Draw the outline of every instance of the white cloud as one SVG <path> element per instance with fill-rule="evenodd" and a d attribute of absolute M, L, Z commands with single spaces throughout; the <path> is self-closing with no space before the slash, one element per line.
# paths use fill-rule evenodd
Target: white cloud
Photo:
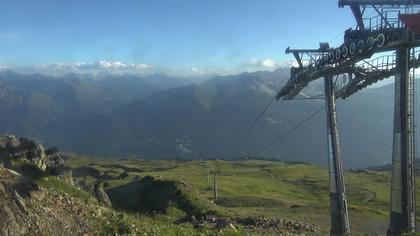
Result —
<path fill-rule="evenodd" d="M 271 58 L 268 58 L 259 60 L 254 57 L 249 61 L 249 64 L 252 66 L 259 67 L 263 68 L 272 69 L 278 66 L 278 64 L 274 62 Z"/>
<path fill-rule="evenodd" d="M 250 65 L 258 65 L 258 61 L 259 62 L 254 56 L 249 62 Z"/>
<path fill-rule="evenodd" d="M 270 58 L 262 59 L 259 60 L 254 57 L 248 62 L 248 66 L 250 66 L 254 69 L 260 70 L 261 69 L 270 69 L 283 68 L 298 67 L 298 63 L 294 60 L 285 61 L 279 62 L 277 62 Z M 310 61 L 304 60 L 302 61 L 303 65 L 308 65 Z"/>
<path fill-rule="evenodd" d="M 5 65 L 0 65 L 0 70 L 6 70 L 13 69 L 9 66 Z"/>
<path fill-rule="evenodd" d="M 118 61 L 97 61 L 99 62 L 95 62 L 93 66 L 102 69 L 123 69 L 127 67 L 128 66 L 123 63 Z"/>
<path fill-rule="evenodd" d="M 98 62 L 88 63 L 84 62 L 78 63 L 57 63 L 47 64 L 40 66 L 36 67 L 36 69 L 46 71 L 50 70 L 52 72 L 56 71 L 69 72 L 99 72 L 103 71 L 110 72 L 129 72 L 127 73 L 134 72 L 132 73 L 139 72 L 150 72 L 153 68 L 152 66 L 145 64 L 140 63 L 138 64 L 132 63 L 126 64 L 119 61 L 96 61 Z"/>
<path fill-rule="evenodd" d="M 260 62 L 261 66 L 269 68 L 274 68 L 275 66 L 275 64 L 273 60 L 269 58 L 265 59 Z"/>
<path fill-rule="evenodd" d="M 130 66 L 128 67 L 132 67 L 138 69 L 152 69 L 152 66 L 145 64 L 136 64 L 132 63 L 128 65 Z"/>
<path fill-rule="evenodd" d="M 190 72 L 194 75 L 204 75 L 209 73 L 209 71 L 204 69 L 200 69 L 196 67 L 191 67 L 191 68 Z"/>

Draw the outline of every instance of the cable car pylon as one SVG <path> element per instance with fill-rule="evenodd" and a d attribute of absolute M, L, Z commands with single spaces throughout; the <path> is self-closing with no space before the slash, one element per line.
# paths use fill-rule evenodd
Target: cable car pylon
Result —
<path fill-rule="evenodd" d="M 296 50 L 287 49 L 285 53 L 293 53 L 300 66 L 292 67 L 290 78 L 277 95 L 277 99 L 292 100 L 312 81 L 323 77 L 325 85 L 325 94 L 327 106 L 328 133 L 331 146 L 328 150 L 332 157 L 340 166 L 330 165 L 330 174 L 335 171 L 337 177 L 333 178 L 342 182 L 343 189 L 337 189 L 339 201 L 344 202 L 341 207 L 346 205 L 345 201 L 344 180 L 342 176 L 341 158 L 339 152 L 338 132 L 334 125 L 336 121 L 335 98 L 346 98 L 366 87 L 383 79 L 395 76 L 394 128 L 393 135 L 392 172 L 390 202 L 390 217 L 388 235 L 399 235 L 415 231 L 415 185 L 414 162 L 415 149 L 414 116 L 414 69 L 420 66 L 420 13 L 412 13 L 420 11 L 420 0 L 339 0 L 339 7 L 350 6 L 358 26 L 354 29 L 347 29 L 344 34 L 344 42 L 336 48 L 320 47 L 320 51 Z M 345 234 L 345 220 L 341 221 L 342 232 L 336 230 L 335 224 L 338 220 L 332 220 L 331 234 Z M 394 52 L 395 56 L 382 56 L 371 61 L 365 61 L 376 54 Z M 332 86 L 332 76 L 337 76 L 342 82 Z M 365 17 L 368 10 L 377 15 L 373 17 Z M 306 61 L 302 61 L 302 56 L 306 54 L 310 58 Z M 332 179 L 330 175 L 330 189 Z M 334 185 L 339 186 L 340 182 Z M 413 51 L 412 56 L 409 51 Z"/>
<path fill-rule="evenodd" d="M 346 195 L 343 172 L 339 136 L 337 124 L 336 99 L 333 80 L 333 76 L 327 73 L 324 77 L 325 98 L 327 137 L 327 152 L 329 176 L 329 195 L 331 223 L 331 235 L 338 235 L 349 234 L 350 231 Z M 297 68 L 290 69 L 295 73 L 302 69 L 305 62 L 303 57 L 307 57 L 309 61 L 306 61 L 306 63 L 322 58 L 328 51 L 330 49 L 328 43 L 320 43 L 320 49 L 286 49 L 286 54 L 293 53 L 298 64 Z M 276 98 L 280 99 L 280 92 Z"/>
<path fill-rule="evenodd" d="M 341 154 L 337 124 L 337 118 L 336 105 L 333 82 L 333 77 L 329 75 L 324 76 L 325 97 L 327 121 L 327 136 L 329 168 L 329 191 L 331 219 L 331 235 L 341 235 L 350 233 L 350 229 L 348 215 L 347 203 L 342 164 Z"/>

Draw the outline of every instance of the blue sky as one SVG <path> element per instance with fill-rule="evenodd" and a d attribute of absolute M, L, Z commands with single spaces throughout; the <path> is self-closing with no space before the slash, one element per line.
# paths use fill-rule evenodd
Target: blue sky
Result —
<path fill-rule="evenodd" d="M 337 0 L 188 0 L 36 0 L 0 0 L 2 6 L 0 10 L 0 64 L 11 66 L 47 65 L 55 63 L 66 64 L 81 63 L 89 66 L 98 61 L 109 62 L 117 61 L 126 65 L 130 64 L 144 67 L 164 69 L 170 71 L 208 71 L 217 72 L 225 70 L 247 70 L 250 66 L 271 67 L 293 59 L 291 55 L 285 55 L 284 51 L 287 46 L 302 48 L 317 47 L 319 41 L 330 41 L 335 38 L 335 44 L 340 43 L 345 29 L 355 24 L 349 8 L 338 8 Z"/>

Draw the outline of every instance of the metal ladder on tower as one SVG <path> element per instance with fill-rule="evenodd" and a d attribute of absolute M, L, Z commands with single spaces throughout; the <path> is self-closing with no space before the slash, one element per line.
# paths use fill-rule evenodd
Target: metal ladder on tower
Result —
<path fill-rule="evenodd" d="M 407 144 L 409 145 L 408 152 L 408 161 L 407 165 L 408 165 L 407 181 L 409 182 L 408 186 L 415 186 L 415 174 L 414 170 L 415 152 L 415 70 L 416 69 L 412 68 L 409 73 L 408 80 L 407 98 L 408 104 L 407 116 L 408 122 L 407 121 L 408 128 L 407 126 L 408 131 Z M 410 208 L 412 212 L 410 215 L 415 218 L 415 187 L 409 194 L 408 199 L 411 206 Z M 414 49 L 410 58 L 415 56 Z M 411 223 L 415 221 L 415 219 L 410 219 Z"/>

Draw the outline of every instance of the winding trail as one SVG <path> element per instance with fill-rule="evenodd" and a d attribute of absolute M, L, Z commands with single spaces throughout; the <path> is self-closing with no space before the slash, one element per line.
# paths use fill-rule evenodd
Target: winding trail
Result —
<path fill-rule="evenodd" d="M 267 168 L 263 168 L 262 170 L 268 173 L 273 180 L 278 181 L 282 181 L 276 176 L 274 176 L 271 170 Z"/>

